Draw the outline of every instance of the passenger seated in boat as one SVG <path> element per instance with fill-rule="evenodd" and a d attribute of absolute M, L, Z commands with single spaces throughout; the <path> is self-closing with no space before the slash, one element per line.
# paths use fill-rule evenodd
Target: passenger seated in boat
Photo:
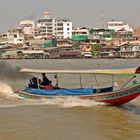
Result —
<path fill-rule="evenodd" d="M 50 90 L 52 90 L 56 88 L 52 85 L 52 81 L 49 81 L 49 85 L 47 85 L 43 86 L 43 89 Z"/>
<path fill-rule="evenodd" d="M 50 80 L 46 77 L 45 73 L 42 73 L 42 79 L 40 83 L 41 86 L 49 85 Z"/>
<path fill-rule="evenodd" d="M 28 87 L 31 88 L 38 88 L 38 82 L 37 77 L 34 77 L 34 76 L 30 79 L 29 80 Z"/>

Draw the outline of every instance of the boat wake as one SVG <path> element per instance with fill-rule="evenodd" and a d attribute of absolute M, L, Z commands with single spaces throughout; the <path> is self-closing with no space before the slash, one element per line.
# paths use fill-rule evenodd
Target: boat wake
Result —
<path fill-rule="evenodd" d="M 98 103 L 92 100 L 85 100 L 77 98 L 69 97 L 64 99 L 62 98 L 47 99 L 41 99 L 41 102 L 45 105 L 53 105 L 64 108 L 77 107 L 90 107 L 98 105 L 104 105 L 104 103 Z"/>
<path fill-rule="evenodd" d="M 130 102 L 131 103 L 125 104 L 123 105 L 123 109 L 128 111 L 132 113 L 133 114 L 140 114 L 140 103 L 139 105 L 140 101 L 139 99 L 140 99 L 139 97 L 138 99 Z"/>
<path fill-rule="evenodd" d="M 13 98 L 19 98 L 19 96 L 14 94 L 13 95 L 13 90 L 12 89 L 8 84 L 1 82 L 0 83 L 0 97 L 2 97 L 3 95 L 3 97 L 12 99 Z"/>
<path fill-rule="evenodd" d="M 94 101 L 90 100 L 85 100 L 77 98 L 70 97 L 63 99 L 65 98 L 58 98 L 48 99 L 44 98 L 40 99 L 28 99 L 21 97 L 16 94 L 12 94 L 14 93 L 12 89 L 8 84 L 4 83 L 1 83 L 0 81 L 0 107 L 13 107 L 17 106 L 32 105 L 43 105 L 59 107 L 63 108 L 80 107 L 90 107 L 98 105 L 104 105 L 104 103 L 98 103 Z"/>

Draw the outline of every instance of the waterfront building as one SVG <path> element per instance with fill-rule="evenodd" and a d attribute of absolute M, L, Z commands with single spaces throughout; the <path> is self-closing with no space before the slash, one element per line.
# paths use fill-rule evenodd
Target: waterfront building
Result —
<path fill-rule="evenodd" d="M 81 58 L 81 50 L 80 49 L 76 49 L 75 47 L 75 49 L 72 47 L 55 47 L 57 48 L 53 48 L 47 51 L 48 53 L 48 58 L 51 59 L 66 59 L 77 58 Z"/>
<path fill-rule="evenodd" d="M 81 42 L 80 45 L 81 50 L 81 54 L 82 58 L 92 58 L 92 50 L 93 44 L 84 42 Z"/>
<path fill-rule="evenodd" d="M 104 58 L 114 58 L 119 57 L 119 53 L 120 47 L 119 46 L 111 45 L 106 45 L 108 46 L 103 46 L 100 51 L 99 56 L 99 57 Z"/>
<path fill-rule="evenodd" d="M 44 57 L 44 51 L 42 50 L 23 50 L 19 49 L 21 50 L 17 49 L 11 49 L 13 50 L 8 50 L 3 53 L 2 56 L 3 59 L 35 59 L 39 58 L 39 59 Z"/>
<path fill-rule="evenodd" d="M 140 45 L 127 44 L 123 44 L 125 45 L 120 46 L 120 51 L 119 51 L 121 59 L 122 58 L 140 58 Z"/>

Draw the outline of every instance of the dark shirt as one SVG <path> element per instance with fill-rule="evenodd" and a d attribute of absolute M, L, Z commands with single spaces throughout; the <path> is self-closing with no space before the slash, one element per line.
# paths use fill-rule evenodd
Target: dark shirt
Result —
<path fill-rule="evenodd" d="M 29 84 L 28 87 L 33 88 L 38 88 L 38 81 L 36 77 L 33 77 L 33 78 L 29 80 Z"/>
<path fill-rule="evenodd" d="M 48 78 L 47 77 L 43 77 L 42 82 L 41 80 L 41 85 L 46 86 L 44 85 L 49 85 L 49 81 L 50 82 Z"/>

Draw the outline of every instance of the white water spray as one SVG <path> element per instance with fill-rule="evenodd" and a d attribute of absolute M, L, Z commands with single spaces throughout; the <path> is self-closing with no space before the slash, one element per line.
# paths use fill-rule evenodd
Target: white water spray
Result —
<path fill-rule="evenodd" d="M 104 103 L 98 103 L 92 100 L 84 100 L 79 98 L 69 97 L 67 98 L 59 98 L 47 99 L 43 99 L 39 100 L 40 104 L 45 105 L 53 105 L 65 108 L 76 107 L 90 107 L 98 105 L 104 105 Z"/>
<path fill-rule="evenodd" d="M 0 82 L 0 93 L 1 95 L 0 96 L 5 96 L 7 98 L 18 98 L 18 95 L 12 94 L 14 93 L 12 88 L 7 84 L 2 82 Z"/>
<path fill-rule="evenodd" d="M 21 105 L 49 105 L 56 106 L 64 108 L 77 107 L 75 106 L 84 107 L 90 107 L 98 105 L 105 105 L 102 103 L 98 103 L 92 100 L 85 100 L 77 98 L 71 97 L 65 98 L 61 98 L 45 99 L 46 98 L 38 99 L 26 99 L 21 97 L 21 98 L 16 94 L 13 94 L 14 92 L 11 87 L 7 84 L 2 82 L 0 82 L 0 96 L 2 96 L 7 99 L 19 101 L 14 103 L 16 104 L 10 104 L 10 106 L 8 102 L 8 105 L 4 105 L 4 107 L 9 107 Z M 18 100 L 18 99 L 22 99 L 20 98 L 25 99 L 23 100 Z"/>

